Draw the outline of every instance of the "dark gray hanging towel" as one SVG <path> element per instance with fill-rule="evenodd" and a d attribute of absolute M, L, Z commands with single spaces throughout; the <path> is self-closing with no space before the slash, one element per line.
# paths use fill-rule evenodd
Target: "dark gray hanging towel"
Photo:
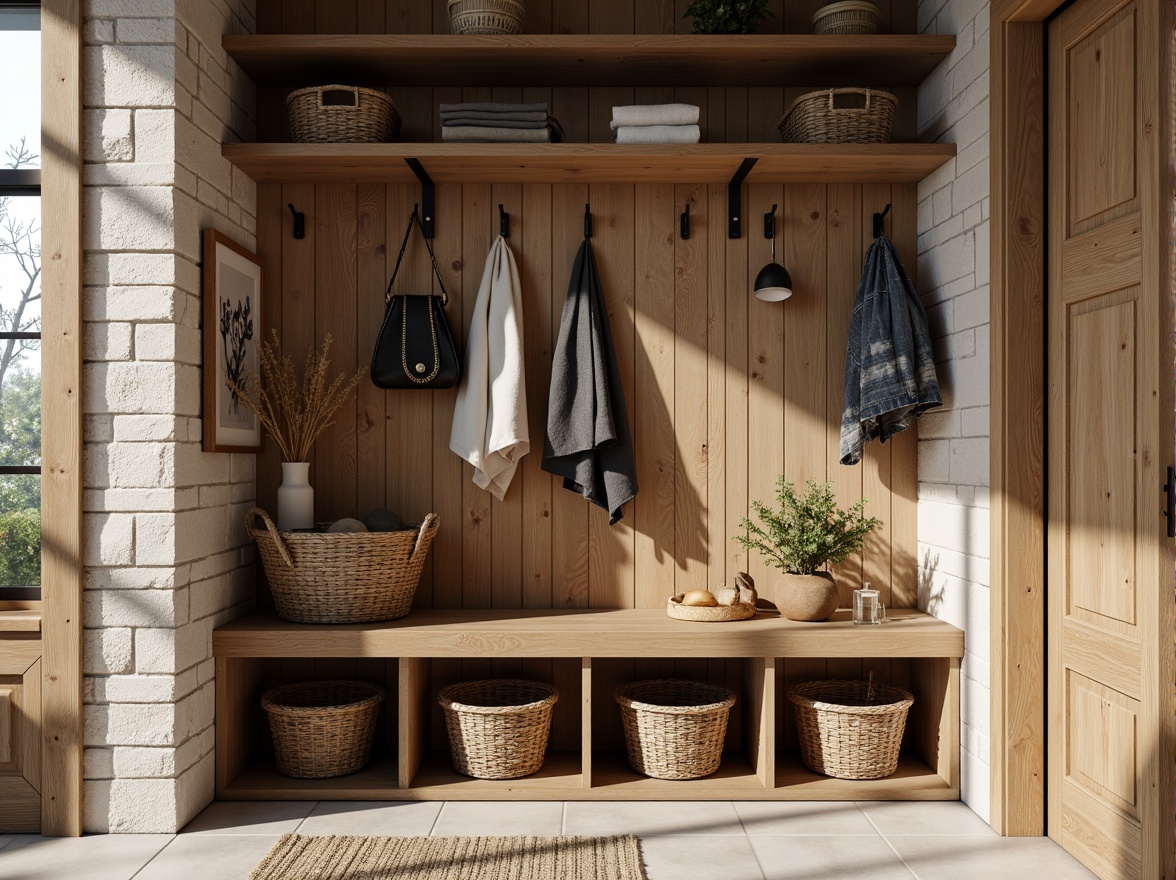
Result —
<path fill-rule="evenodd" d="M 602 290 L 590 241 L 585 239 L 576 257 L 563 310 L 553 362 L 545 447 L 541 469 L 564 478 L 564 488 L 581 493 L 586 499 L 610 512 L 610 526 L 623 517 L 623 506 L 638 493 L 631 434 Z"/>
<path fill-rule="evenodd" d="M 865 443 L 876 437 L 881 443 L 908 427 L 914 418 L 941 403 L 925 309 L 891 242 L 883 234 L 869 248 L 853 308 L 847 346 L 844 403 L 840 441 L 841 464 L 859 464 Z"/>

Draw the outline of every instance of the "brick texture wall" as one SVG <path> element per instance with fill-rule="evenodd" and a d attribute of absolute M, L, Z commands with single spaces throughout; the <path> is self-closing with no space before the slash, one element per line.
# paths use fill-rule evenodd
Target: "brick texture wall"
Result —
<path fill-rule="evenodd" d="M 253 0 L 87 0 L 84 36 L 84 302 L 85 746 L 85 830 L 91 831 L 168 832 L 179 828 L 212 798 L 214 691 L 211 628 L 245 610 L 253 596 L 253 554 L 241 522 L 254 497 L 254 459 L 251 455 L 206 454 L 201 451 L 201 228 L 215 226 L 246 247 L 255 247 L 255 186 L 220 157 L 221 140 L 254 140 L 255 96 L 220 48 L 222 33 L 254 31 Z"/>
<path fill-rule="evenodd" d="M 922 0 L 917 11 L 920 32 L 957 34 L 957 48 L 919 89 L 918 119 L 922 139 L 957 143 L 958 156 L 919 186 L 918 246 L 920 288 L 928 312 L 945 406 L 919 420 L 919 527 L 920 607 L 966 630 L 961 690 L 962 798 L 984 818 L 989 818 L 989 319 L 989 0 Z"/>

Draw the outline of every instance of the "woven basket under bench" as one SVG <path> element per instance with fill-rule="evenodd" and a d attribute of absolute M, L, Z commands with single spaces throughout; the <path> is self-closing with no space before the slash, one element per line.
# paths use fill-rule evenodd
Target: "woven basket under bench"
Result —
<path fill-rule="evenodd" d="M 400 618 L 409 612 L 429 548 L 437 532 L 439 517 L 429 513 L 418 529 L 389 532 L 332 533 L 318 532 L 280 532 L 266 511 L 253 507 L 247 515 L 246 527 L 257 544 L 279 618 L 296 622 L 328 624 L 371 622 Z M 260 518 L 264 528 L 255 527 Z"/>

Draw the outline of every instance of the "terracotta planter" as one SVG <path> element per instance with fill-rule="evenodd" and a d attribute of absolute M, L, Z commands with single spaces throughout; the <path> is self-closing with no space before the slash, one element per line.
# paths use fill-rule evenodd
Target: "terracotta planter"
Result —
<path fill-rule="evenodd" d="M 839 606 L 839 594 L 832 575 L 827 572 L 818 572 L 812 575 L 785 574 L 780 576 L 776 583 L 776 604 L 783 615 L 789 619 L 799 621 L 822 621 L 828 619 Z"/>

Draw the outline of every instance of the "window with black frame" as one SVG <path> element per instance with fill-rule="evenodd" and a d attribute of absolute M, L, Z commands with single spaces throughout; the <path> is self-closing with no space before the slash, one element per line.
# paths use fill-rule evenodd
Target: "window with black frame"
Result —
<path fill-rule="evenodd" d="M 0 77 L 6 86 L 0 114 L 0 600 L 39 598 L 41 578 L 41 312 L 40 189 L 41 185 L 40 88 L 40 4 L 0 2 Z"/>

